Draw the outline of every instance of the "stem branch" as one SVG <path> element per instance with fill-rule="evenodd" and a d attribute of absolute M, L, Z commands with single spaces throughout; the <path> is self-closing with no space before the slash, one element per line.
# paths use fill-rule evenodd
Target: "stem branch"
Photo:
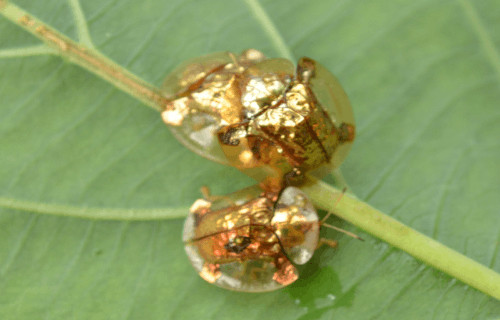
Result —
<path fill-rule="evenodd" d="M 98 50 L 86 47 L 68 38 L 29 14 L 19 7 L 6 1 L 0 0 L 0 13 L 12 22 L 16 24 L 32 34 L 41 40 L 48 46 L 57 50 L 61 56 L 104 79 L 122 91 L 127 93 L 136 98 L 148 106 L 158 111 L 162 111 L 164 106 L 168 101 L 155 87 L 130 72 L 102 54 Z"/>

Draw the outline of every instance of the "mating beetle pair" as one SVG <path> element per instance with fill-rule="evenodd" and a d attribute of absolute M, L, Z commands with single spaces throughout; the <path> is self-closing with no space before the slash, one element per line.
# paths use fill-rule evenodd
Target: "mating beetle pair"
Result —
<path fill-rule="evenodd" d="M 212 54 L 186 62 L 168 76 L 164 85 L 164 93 L 169 99 L 162 116 L 179 140 L 193 151 L 209 159 L 234 166 L 258 181 L 260 188 L 225 196 L 197 200 L 192 206 L 184 228 L 184 239 L 188 255 L 193 265 L 205 280 L 225 288 L 241 291 L 269 291 L 288 285 L 299 277 L 294 264 L 305 264 L 312 256 L 319 242 L 320 224 L 316 211 L 305 194 L 294 186 L 301 184 L 306 173 L 321 176 L 339 165 L 347 154 L 354 139 L 355 127 L 351 108 L 347 96 L 334 76 L 318 63 L 308 58 L 301 58 L 296 68 L 286 58 L 268 59 L 259 51 L 250 49 L 238 56 L 228 52 Z"/>

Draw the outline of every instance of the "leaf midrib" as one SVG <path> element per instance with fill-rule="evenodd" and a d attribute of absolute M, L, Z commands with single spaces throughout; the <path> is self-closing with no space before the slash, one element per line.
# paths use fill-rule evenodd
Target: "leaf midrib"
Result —
<path fill-rule="evenodd" d="M 126 220 L 133 221 L 168 219 L 176 219 L 186 217 L 189 211 L 188 207 L 142 208 L 120 208 L 98 207 L 72 206 L 74 205 L 52 203 L 40 202 L 19 199 L 6 197 L 0 197 L 0 207 L 13 210 L 43 214 L 49 214 L 53 215 L 75 217 L 95 219 Z"/>

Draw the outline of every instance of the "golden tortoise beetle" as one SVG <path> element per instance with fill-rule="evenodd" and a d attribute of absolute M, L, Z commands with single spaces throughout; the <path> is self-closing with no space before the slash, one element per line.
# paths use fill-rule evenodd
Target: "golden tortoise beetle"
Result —
<path fill-rule="evenodd" d="M 236 167 L 261 183 L 261 187 L 269 191 L 277 192 L 287 185 L 300 183 L 305 173 L 310 171 L 320 177 L 333 168 L 338 167 L 347 154 L 354 138 L 355 127 L 351 106 L 345 93 L 335 77 L 320 64 L 309 58 L 304 57 L 300 59 L 296 68 L 288 60 L 281 58 L 267 59 L 260 51 L 249 49 L 238 55 L 228 52 L 215 53 L 188 61 L 177 68 L 166 79 L 162 91 L 170 100 L 162 114 L 163 121 L 168 124 L 177 138 L 187 147 L 206 158 Z"/>
<path fill-rule="evenodd" d="M 204 280 L 226 289 L 250 292 L 259 292 L 275 290 L 291 284 L 298 279 L 298 272 L 295 266 L 308 262 L 320 243 L 325 243 L 336 247 L 336 241 L 319 238 L 320 226 L 336 228 L 318 220 L 318 216 L 310 200 L 301 190 L 295 187 L 285 187 L 280 194 L 260 190 L 257 186 L 236 192 L 227 196 L 209 197 L 197 200 L 192 206 L 184 226 L 183 238 L 187 254 L 193 266 Z"/>

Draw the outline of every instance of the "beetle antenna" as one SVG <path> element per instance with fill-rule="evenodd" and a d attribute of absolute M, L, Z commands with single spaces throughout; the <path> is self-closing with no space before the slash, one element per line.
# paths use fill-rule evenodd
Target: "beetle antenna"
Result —
<path fill-rule="evenodd" d="M 336 208 L 336 207 L 344 195 L 347 189 L 348 188 L 344 187 L 341 194 L 340 195 L 337 199 L 333 207 Z M 333 211 L 329 211 L 325 217 L 320 221 L 320 225 L 323 225 L 326 220 L 333 214 Z"/>
<path fill-rule="evenodd" d="M 364 241 L 364 239 L 353 233 L 348 231 L 334 226 L 326 223 L 322 223 L 321 226 L 323 226 L 343 233 L 349 236 L 359 240 Z"/>
<path fill-rule="evenodd" d="M 326 223 L 325 222 L 333 213 L 333 211 L 329 211 L 325 216 L 320 222 L 320 226 L 323 226 L 343 233 L 349 236 L 359 240 L 364 241 L 364 239 L 353 233 L 343 229 L 334 226 Z M 347 189 L 348 188 L 344 187 L 341 194 L 340 195 L 337 199 L 333 207 L 335 208 L 338 204 L 344 195 Z"/>
<path fill-rule="evenodd" d="M 205 200 L 209 201 L 211 197 L 211 193 L 209 187 L 205 186 L 201 186 L 200 191 L 204 199 Z"/>

